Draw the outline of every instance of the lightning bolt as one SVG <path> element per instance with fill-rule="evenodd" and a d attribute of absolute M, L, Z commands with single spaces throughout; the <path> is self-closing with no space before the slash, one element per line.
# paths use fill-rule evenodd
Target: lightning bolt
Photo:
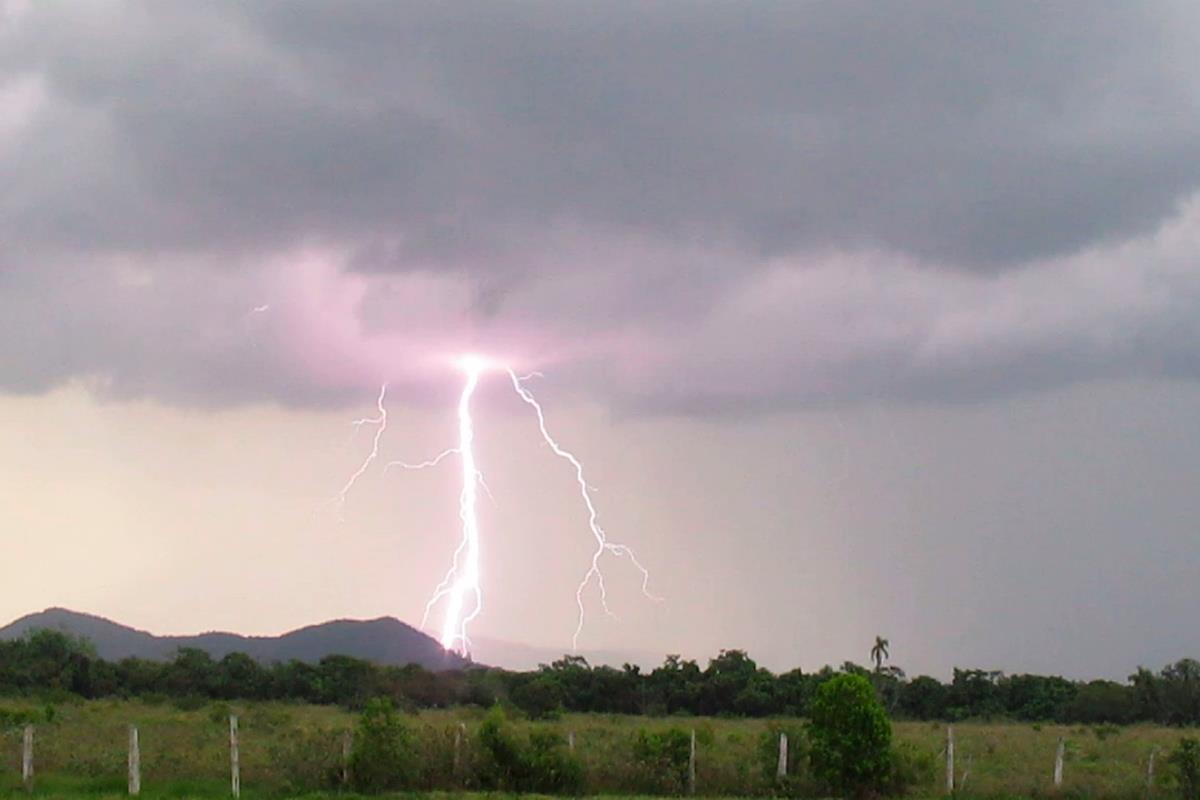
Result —
<path fill-rule="evenodd" d="M 626 545 L 610 542 L 598 518 L 598 512 L 591 498 L 591 491 L 585 479 L 582 464 L 572 453 L 561 447 L 548 431 L 543 410 L 533 395 L 523 384 L 523 380 L 511 369 L 506 369 L 514 389 L 524 402 L 534 408 L 541 436 L 554 454 L 569 462 L 575 471 L 580 494 L 588 513 L 588 524 L 596 543 L 589 568 L 577 588 L 576 595 L 578 611 L 577 626 L 572 638 L 572 648 L 576 651 L 585 620 L 584 592 L 594 579 L 597 584 L 603 609 L 608 615 L 613 616 L 607 601 L 607 593 L 603 573 L 600 568 L 600 559 L 607 552 L 619 557 L 625 555 L 642 575 L 642 593 L 656 602 L 662 599 L 650 593 L 648 587 L 650 576 L 648 571 L 640 562 L 632 550 Z"/>
<path fill-rule="evenodd" d="M 419 470 L 434 467 L 441 463 L 444 459 L 452 455 L 457 455 L 462 452 L 458 447 L 446 449 L 432 459 L 417 463 L 408 463 L 401 461 L 394 461 L 388 462 L 385 466 L 385 471 L 394 467 L 398 467 L 407 470 Z"/>
<path fill-rule="evenodd" d="M 466 379 L 457 408 L 459 440 L 457 447 L 449 449 L 433 459 L 415 467 L 433 466 L 452 453 L 459 455 L 461 462 L 462 488 L 460 492 L 459 514 L 462 525 L 462 535 L 448 572 L 427 603 L 422 623 L 424 627 L 435 603 L 448 597 L 440 640 L 443 647 L 467 655 L 471 646 L 466 629 L 482 610 L 482 593 L 479 582 L 480 572 L 479 526 L 477 511 L 478 489 L 481 478 L 473 451 L 474 427 L 470 404 L 480 376 L 486 365 L 482 360 L 468 357 L 461 360 Z M 469 614 L 463 615 L 465 598 L 473 595 L 474 604 Z"/>
<path fill-rule="evenodd" d="M 356 429 L 368 425 L 375 425 L 376 427 L 371 450 L 359 467 L 350 477 L 334 499 L 335 504 L 339 510 L 345 505 L 346 497 L 356 483 L 366 472 L 379 455 L 381 439 L 387 427 L 387 411 L 385 405 L 387 386 L 386 382 L 381 387 L 376 403 L 378 414 L 374 417 L 359 419 L 351 423 Z"/>
<path fill-rule="evenodd" d="M 440 642 L 446 650 L 470 655 L 469 625 L 482 611 L 480 532 L 477 510 L 479 487 L 492 496 L 477 465 L 473 448 L 475 433 L 470 404 L 483 372 L 493 369 L 506 371 L 517 396 L 534 410 L 541 436 L 554 454 L 565 460 L 573 467 L 580 494 L 587 512 L 589 529 L 596 543 L 589 566 L 576 591 L 578 616 L 571 647 L 576 651 L 586 618 L 585 592 L 594 581 L 597 585 L 603 610 L 611 617 L 601 559 L 606 553 L 627 558 L 642 575 L 642 593 L 654 601 L 662 600 L 649 592 L 650 574 L 627 545 L 609 541 L 591 497 L 592 488 L 586 482 L 582 464 L 575 455 L 563 448 L 548 430 L 543 409 L 523 383 L 541 373 L 520 376 L 513 370 L 475 356 L 465 356 L 458 361 L 466 377 L 457 407 L 458 444 L 425 461 L 414 463 L 391 461 L 385 465 L 385 472 L 394 467 L 411 471 L 435 467 L 451 456 L 459 456 L 462 482 L 459 501 L 461 535 L 447 572 L 426 603 L 421 625 L 424 630 L 436 605 L 446 599 Z M 356 427 L 376 425 L 371 451 L 335 498 L 340 506 L 357 481 L 379 457 L 380 443 L 387 426 L 386 395 L 387 385 L 383 384 L 377 402 L 378 415 L 353 422 Z"/>

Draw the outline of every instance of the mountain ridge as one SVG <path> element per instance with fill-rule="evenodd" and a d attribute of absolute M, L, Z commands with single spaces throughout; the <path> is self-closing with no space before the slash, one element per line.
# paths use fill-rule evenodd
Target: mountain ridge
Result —
<path fill-rule="evenodd" d="M 170 660 L 180 648 L 194 648 L 206 651 L 215 659 L 233 652 L 242 652 L 263 663 L 294 660 L 315 662 L 328 655 L 344 655 L 388 665 L 416 664 L 434 671 L 466 668 L 473 662 L 445 650 L 432 637 L 393 617 L 380 617 L 368 620 L 338 619 L 306 626 L 275 636 L 248 636 L 222 631 L 209 631 L 192 635 L 156 635 L 100 616 L 59 607 L 53 607 L 21 617 L 0 629 L 0 640 L 12 640 L 38 629 L 52 629 L 87 639 L 101 658 L 114 661 L 129 657 L 158 661 Z"/>

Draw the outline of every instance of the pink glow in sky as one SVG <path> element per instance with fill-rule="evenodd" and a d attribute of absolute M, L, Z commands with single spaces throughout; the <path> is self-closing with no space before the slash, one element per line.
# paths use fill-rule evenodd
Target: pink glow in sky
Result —
<path fill-rule="evenodd" d="M 1159 0 L 1122 4 L 899 3 L 683 4 L 360 4 L 42 3 L 0 0 L 0 508 L 9 599 L 0 598 L 0 622 L 35 605 L 72 605 L 166 632 L 221 627 L 274 632 L 333 616 L 393 614 L 414 621 L 457 541 L 459 482 L 437 470 L 365 470 L 341 516 L 315 512 L 363 462 L 366 425 L 347 431 L 345 421 L 373 414 L 380 385 L 388 384 L 390 459 L 419 463 L 454 442 L 464 352 L 545 376 L 532 386 L 563 443 L 584 462 L 614 539 L 634 543 L 671 605 L 644 604 L 638 570 L 612 571 L 619 622 L 589 616 L 588 641 L 602 647 L 703 654 L 738 645 L 780 667 L 864 657 L 861 644 L 886 634 L 905 667 L 999 666 L 1114 674 L 1180 657 L 1180 631 L 1193 631 L 1200 572 L 1194 527 L 1200 471 L 1200 219 L 1200 5 Z M 497 499 L 479 504 L 489 605 L 475 623 L 480 636 L 561 646 L 576 625 L 577 566 L 594 553 L 576 483 L 510 385 L 483 380 L 472 397 L 478 455 Z"/>

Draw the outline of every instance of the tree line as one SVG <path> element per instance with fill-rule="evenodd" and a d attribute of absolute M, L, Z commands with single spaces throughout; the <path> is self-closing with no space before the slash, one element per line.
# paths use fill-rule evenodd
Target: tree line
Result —
<path fill-rule="evenodd" d="M 672 654 L 657 668 L 593 666 L 579 656 L 568 656 L 524 673 L 480 666 L 434 673 L 417 665 L 387 666 L 347 656 L 330 655 L 315 663 L 293 661 L 263 664 L 240 652 L 216 659 L 200 649 L 183 648 L 169 662 L 130 658 L 114 661 L 100 659 L 87 641 L 45 629 L 0 645 L 0 695 L 23 695 L 170 699 L 179 704 L 217 699 L 284 700 L 362 708 L 373 698 L 384 697 L 405 708 L 506 704 L 538 719 L 564 711 L 644 715 L 769 716 L 808 717 L 818 687 L 839 673 L 866 676 L 892 718 L 918 720 L 1007 719 L 1087 724 L 1149 722 L 1178 725 L 1200 725 L 1200 662 L 1186 658 L 1155 672 L 1141 668 L 1124 683 L 1104 680 L 1078 681 L 1058 677 L 956 668 L 949 683 L 925 675 L 909 679 L 899 667 L 885 666 L 886 640 L 872 648 L 873 669 L 849 662 L 810 673 L 798 669 L 776 674 L 760 666 L 743 650 L 723 650 L 704 666 Z"/>

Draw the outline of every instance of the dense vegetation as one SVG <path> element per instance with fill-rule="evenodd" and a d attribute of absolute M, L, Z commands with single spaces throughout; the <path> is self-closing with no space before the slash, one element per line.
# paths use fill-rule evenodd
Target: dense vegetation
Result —
<path fill-rule="evenodd" d="M 302 796 L 321 790 L 349 799 L 343 775 L 345 734 L 353 729 L 349 789 L 405 787 L 402 791 L 455 791 L 454 798 L 477 799 L 460 791 L 539 787 L 567 797 L 581 780 L 580 794 L 607 796 L 684 795 L 688 790 L 689 739 L 695 731 L 697 796 L 833 797 L 814 772 L 812 726 L 801 720 L 566 714 L 550 721 L 530 721 L 511 708 L 507 714 L 469 706 L 399 713 L 377 700 L 358 714 L 337 706 L 290 702 L 210 700 L 193 709 L 188 698 L 82 700 L 68 695 L 50 704 L 43 698 L 0 698 L 0 797 L 21 797 L 21 723 L 35 725 L 35 798 L 124 796 L 129 723 L 140 728 L 143 798 L 229 797 L 229 713 L 239 715 L 243 798 L 250 800 Z M 1095 800 L 1146 800 L 1148 761 L 1157 753 L 1153 800 L 1180 800 L 1198 770 L 1186 730 L 1162 726 L 1066 726 L 1049 723 L 961 722 L 955 724 L 958 798 L 1091 798 Z M 894 766 L 884 790 L 890 794 L 907 785 L 913 797 L 941 797 L 944 791 L 945 723 L 892 722 L 892 749 L 907 756 Z M 1065 773 L 1060 793 L 1051 783 L 1058 739 L 1065 739 Z M 776 776 L 780 732 L 789 734 L 788 771 L 784 780 Z"/>
<path fill-rule="evenodd" d="M 628 664 L 622 669 L 589 666 L 584 659 L 569 656 L 531 672 L 512 672 L 484 667 L 434 673 L 417 666 L 391 667 L 343 656 L 330 656 L 313 665 L 297 661 L 265 665 L 236 652 L 216 661 L 200 650 L 182 649 L 172 661 L 160 662 L 131 658 L 112 663 L 97 657 L 87 643 L 54 631 L 37 631 L 22 639 L 0 643 L 0 694 L 10 696 L 61 694 L 81 697 L 168 698 L 198 705 L 210 700 L 288 700 L 361 709 L 374 697 L 389 697 L 401 708 L 489 707 L 501 701 L 537 719 L 564 711 L 647 715 L 764 716 L 808 717 L 818 686 L 839 673 L 867 676 L 892 718 L 919 720 L 1002 719 L 1093 724 L 1146 721 L 1174 725 L 1200 724 L 1200 662 L 1186 658 L 1155 673 L 1142 668 L 1125 683 L 1099 680 L 1082 682 L 1053 677 L 957 669 L 948 683 L 926 676 L 908 679 L 900 668 L 882 665 L 887 650 L 872 649 L 873 670 L 850 663 L 810 673 L 794 670 L 777 675 L 759 666 L 742 650 L 723 651 L 705 666 L 672 655 L 649 673 Z"/>

